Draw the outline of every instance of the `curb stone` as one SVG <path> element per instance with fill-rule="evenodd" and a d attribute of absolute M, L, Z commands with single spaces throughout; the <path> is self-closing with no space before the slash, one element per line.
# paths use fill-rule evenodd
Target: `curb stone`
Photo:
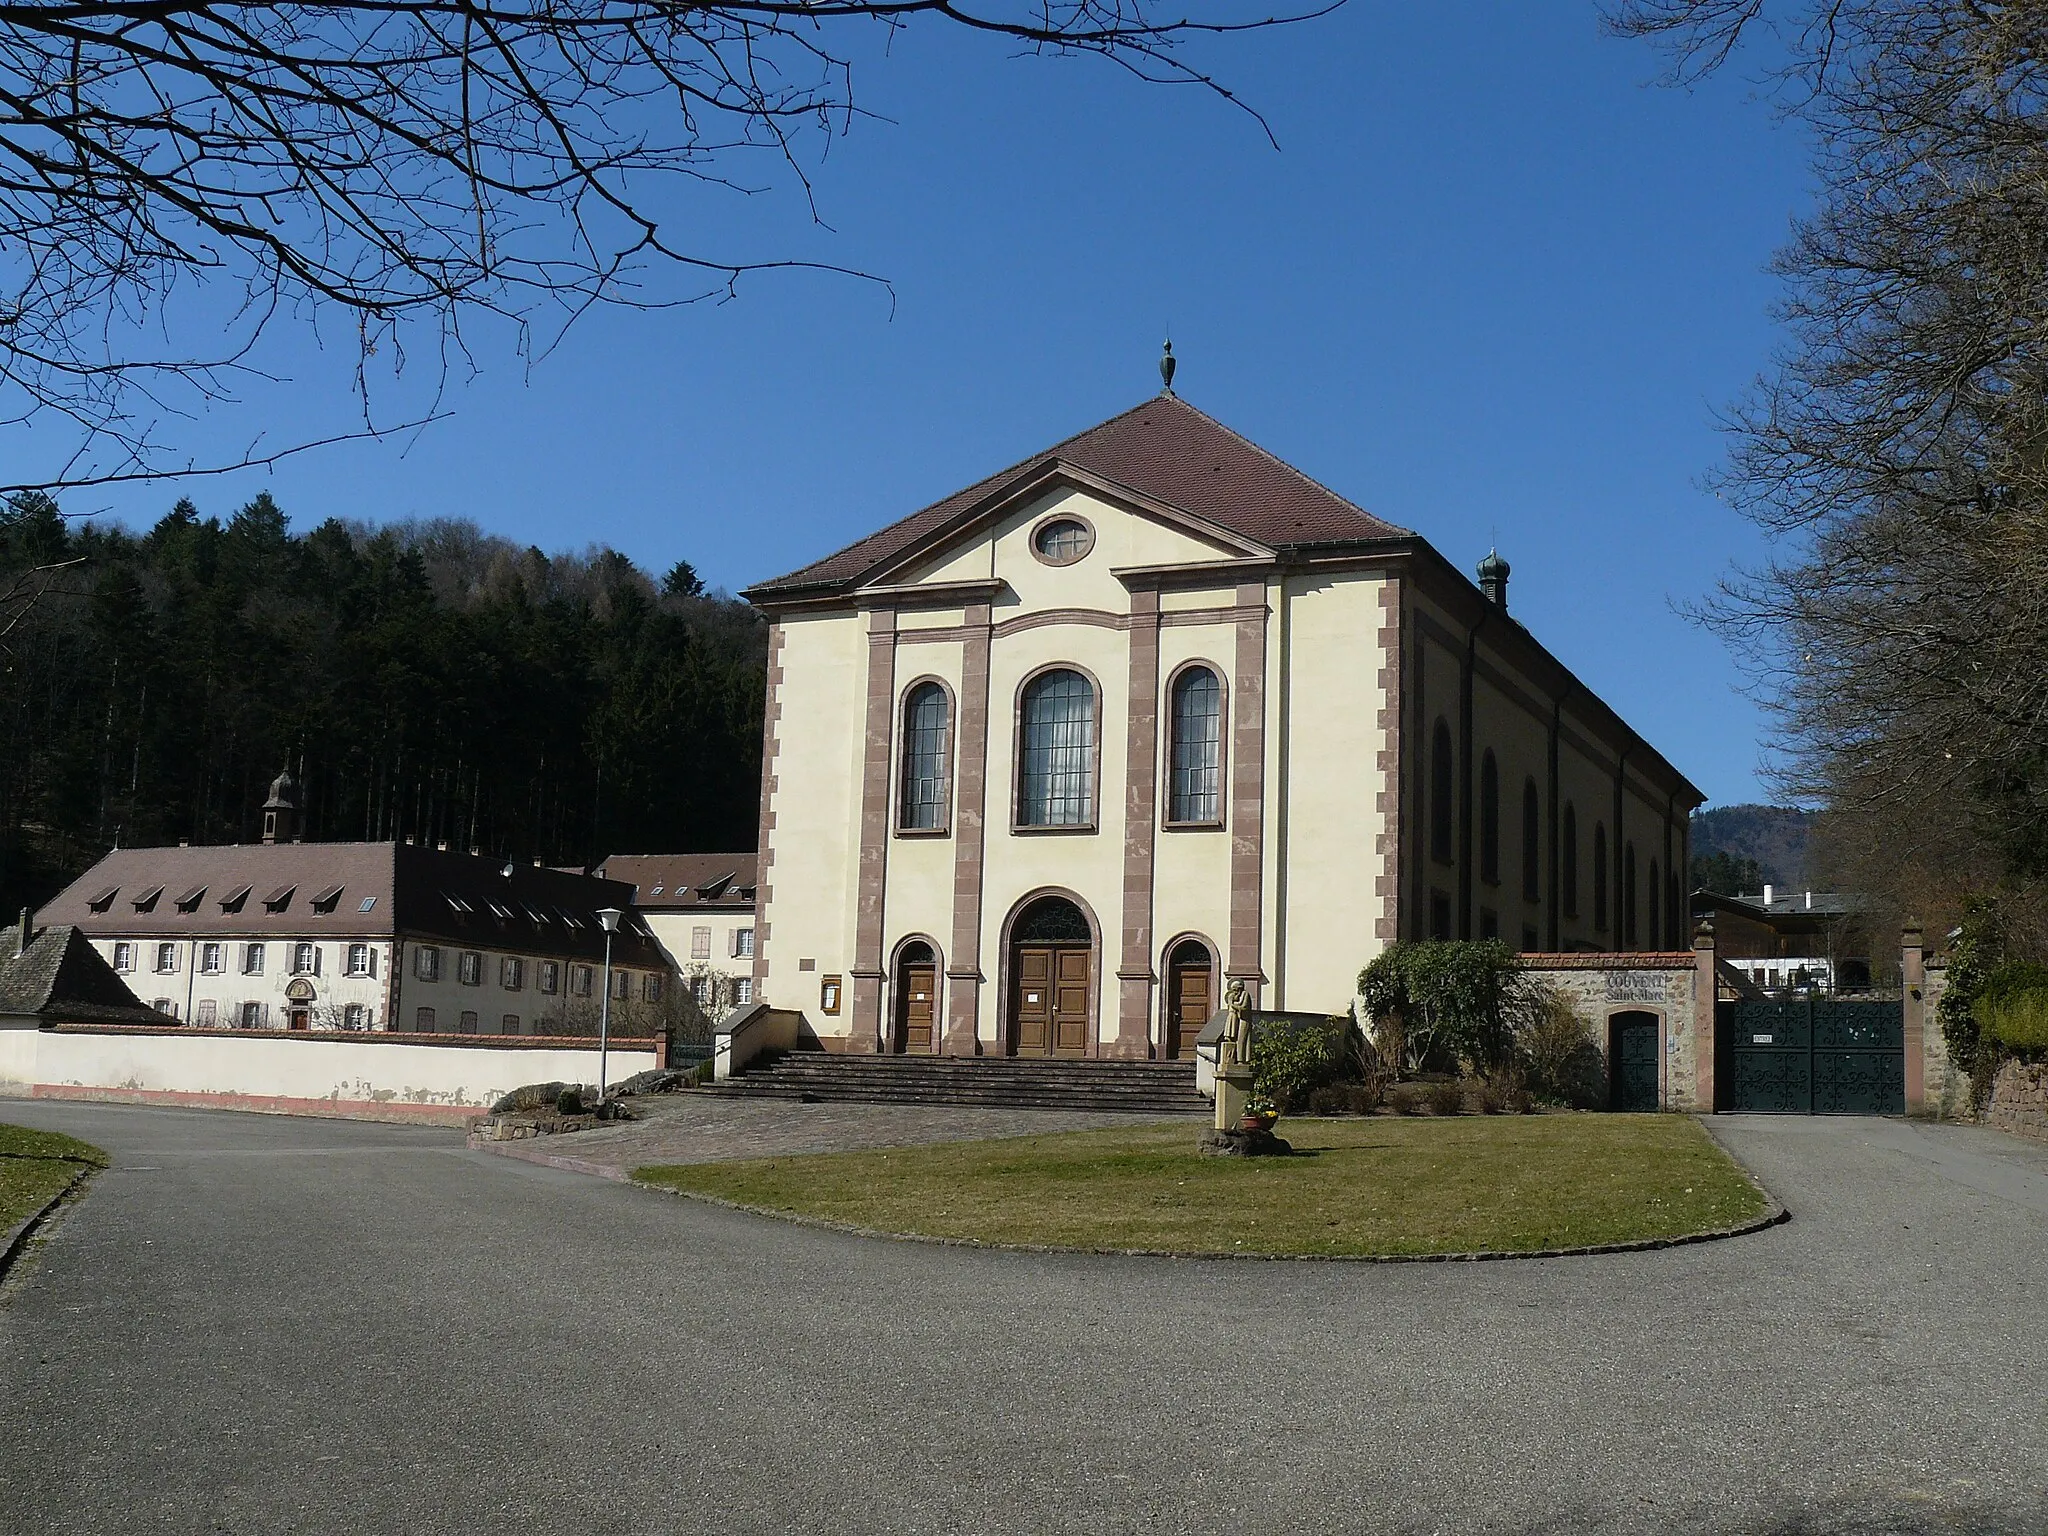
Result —
<path fill-rule="evenodd" d="M 96 1165 L 68 1158 L 47 1160 L 72 1162 L 77 1165 L 71 1179 L 37 1210 L 11 1228 L 0 1242 L 0 1281 L 4 1281 L 17 1259 L 45 1220 L 59 1205 L 72 1195 L 93 1172 L 98 1171 Z"/>
<path fill-rule="evenodd" d="M 630 1182 L 626 1172 L 610 1165 L 579 1158 L 530 1150 L 518 1142 L 495 1142 L 470 1139 L 467 1144 L 470 1150 L 620 1182 Z"/>
<path fill-rule="evenodd" d="M 775 1210 L 633 1178 L 628 1181 L 643 1188 L 734 1211 L 858 1237 L 928 1245 L 1038 1254 L 1069 1254 L 1198 1260 L 1380 1264 L 1461 1263 L 1586 1257 L 1651 1251 L 1743 1237 L 1790 1221 L 1790 1212 L 1709 1128 L 1709 1136 L 1762 1198 L 1766 1207 L 1757 1217 L 1734 1225 L 1685 1234 L 1612 1243 L 1532 1250 L 1498 1250 L 1421 1254 L 1304 1254 L 1005 1243 L 977 1239 L 885 1231 L 827 1218 Z"/>

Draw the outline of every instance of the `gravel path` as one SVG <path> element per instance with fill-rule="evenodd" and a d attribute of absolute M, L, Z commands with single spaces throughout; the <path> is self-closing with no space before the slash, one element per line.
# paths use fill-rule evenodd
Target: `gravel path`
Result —
<path fill-rule="evenodd" d="M 86 1104 L 4 1104 L 0 1115 L 86 1137 L 116 1157 L 0 1295 L 0 1532 L 457 1534 L 591 1528 L 620 1533 L 937 1533 L 942 1536 L 1213 1532 L 1706 1533 L 1761 1536 L 2048 1531 L 2039 1280 L 2048 1254 L 2048 1151 L 1985 1132 L 1887 1122 L 1724 1119 L 1714 1127 L 1792 1208 L 1793 1221 L 1743 1240 L 1613 1257 L 1468 1265 L 1290 1265 L 1013 1254 L 857 1240 L 466 1150 L 454 1132 Z"/>

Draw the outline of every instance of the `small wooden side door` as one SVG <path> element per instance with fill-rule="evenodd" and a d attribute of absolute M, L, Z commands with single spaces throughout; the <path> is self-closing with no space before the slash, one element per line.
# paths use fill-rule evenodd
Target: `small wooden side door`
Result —
<path fill-rule="evenodd" d="M 931 1054 L 934 1048 L 933 1028 L 936 986 L 936 966 L 932 964 L 908 964 L 903 967 L 903 1051 L 912 1054 Z"/>
<path fill-rule="evenodd" d="M 1045 947 L 1019 946 L 1016 952 L 1016 975 L 1013 1014 L 1015 1021 L 1015 1052 L 1019 1055 L 1050 1055 L 1052 1050 L 1053 1030 L 1053 961 L 1056 951 Z"/>
<path fill-rule="evenodd" d="M 1211 973 L 1208 964 L 1176 966 L 1173 975 L 1173 1037 L 1169 1044 L 1169 1055 L 1175 1059 L 1192 1059 L 1198 1035 L 1213 1011 L 1211 1000 Z"/>
<path fill-rule="evenodd" d="M 1091 973 L 1091 952 L 1087 949 L 1067 948 L 1056 951 L 1054 1001 L 1055 1055 L 1082 1056 L 1088 1053 L 1088 1009 Z"/>

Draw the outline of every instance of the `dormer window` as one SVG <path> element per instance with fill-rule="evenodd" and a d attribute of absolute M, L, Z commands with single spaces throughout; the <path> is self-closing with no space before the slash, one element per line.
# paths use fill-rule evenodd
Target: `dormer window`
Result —
<path fill-rule="evenodd" d="M 182 913 L 192 913 L 197 909 L 206 892 L 207 886 L 200 885 L 192 888 L 176 899 L 176 909 Z"/>
<path fill-rule="evenodd" d="M 223 913 L 236 914 L 242 911 L 247 899 L 251 893 L 252 887 L 246 884 L 233 890 L 221 899 L 219 904 Z"/>
<path fill-rule="evenodd" d="M 270 913 L 281 913 L 287 909 L 296 889 L 295 885 L 285 885 L 277 888 L 264 898 L 264 906 Z"/>
<path fill-rule="evenodd" d="M 317 893 L 312 899 L 312 908 L 315 913 L 324 915 L 334 913 L 344 888 L 340 885 L 332 885 Z"/>
<path fill-rule="evenodd" d="M 161 885 L 157 885 L 146 890 L 132 901 L 134 910 L 139 913 L 153 912 L 165 888 Z"/>
<path fill-rule="evenodd" d="M 115 885 L 102 889 L 88 901 L 89 909 L 96 913 L 104 913 L 109 910 L 119 888 Z"/>

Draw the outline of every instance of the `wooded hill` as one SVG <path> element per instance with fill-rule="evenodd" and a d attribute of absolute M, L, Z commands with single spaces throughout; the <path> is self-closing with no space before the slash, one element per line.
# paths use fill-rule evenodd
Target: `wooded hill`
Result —
<path fill-rule="evenodd" d="M 269 781 L 288 763 L 298 780 L 308 840 L 415 838 L 512 857 L 576 865 L 614 851 L 748 849 L 757 837 L 766 628 L 746 604 L 703 588 L 686 564 L 657 582 L 610 548 L 550 557 L 450 519 L 372 527 L 331 521 L 298 536 L 266 493 L 221 522 L 182 500 L 145 535 L 66 518 L 45 496 L 18 496 L 0 515 L 0 722 L 0 912 L 44 900 L 114 844 L 253 841 Z"/>

